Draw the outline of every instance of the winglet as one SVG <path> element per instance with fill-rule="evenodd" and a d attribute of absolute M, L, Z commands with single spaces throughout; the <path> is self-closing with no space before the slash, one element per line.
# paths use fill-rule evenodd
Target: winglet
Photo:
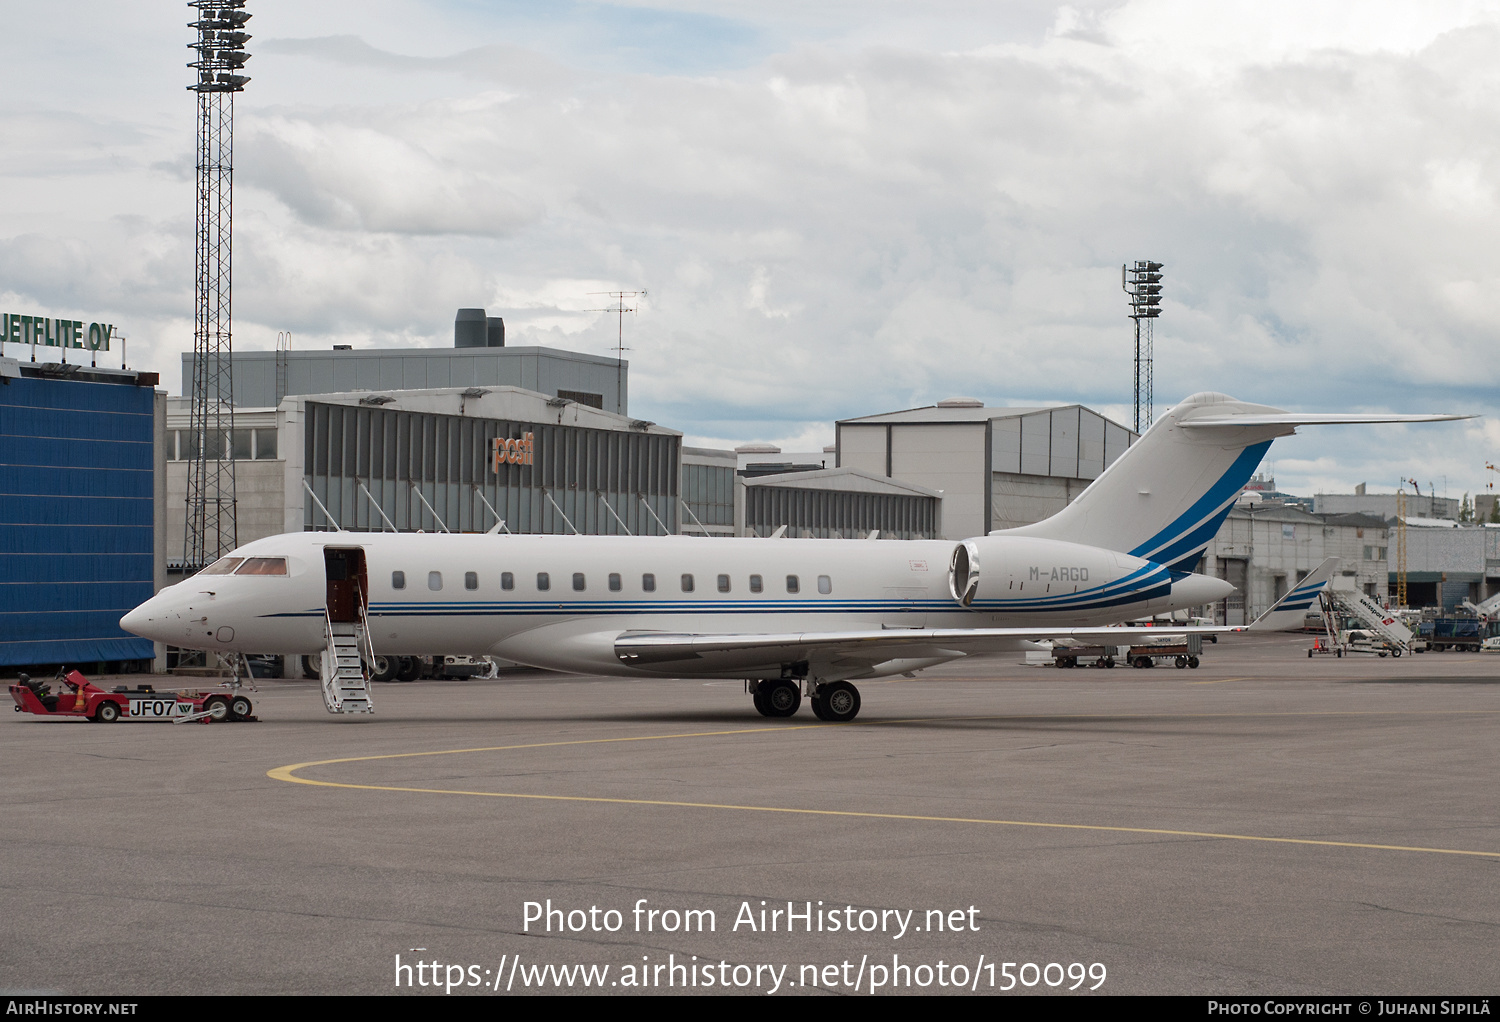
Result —
<path fill-rule="evenodd" d="M 1284 596 L 1246 628 L 1250 631 L 1276 631 L 1300 627 L 1308 612 L 1340 563 L 1340 558 L 1327 558 Z"/>

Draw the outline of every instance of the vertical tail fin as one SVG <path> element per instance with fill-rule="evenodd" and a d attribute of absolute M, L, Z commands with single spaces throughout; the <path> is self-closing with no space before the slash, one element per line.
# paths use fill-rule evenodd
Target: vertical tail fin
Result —
<path fill-rule="evenodd" d="M 1275 437 L 1293 433 L 1293 425 L 1280 423 L 1196 429 L 1184 425 L 1198 417 L 1226 418 L 1238 415 L 1279 414 L 1281 410 L 1239 402 L 1218 393 L 1198 393 L 1171 409 L 1067 507 L 1041 523 L 1004 531 L 1008 534 L 1067 540 L 1128 553 L 1182 570 L 1192 570 Z"/>
<path fill-rule="evenodd" d="M 1248 626 L 1248 630 L 1261 631 L 1277 631 L 1300 627 L 1309 611 L 1317 605 L 1318 595 L 1328 583 L 1340 563 L 1340 558 L 1328 558 L 1299 582 L 1286 594 Z"/>
<path fill-rule="evenodd" d="M 1042 522 L 1006 531 L 1002 534 L 1066 540 L 1123 552 L 1190 572 L 1228 514 L 1243 487 L 1276 437 L 1294 434 L 1296 426 L 1317 424 L 1440 421 L 1470 417 L 1461 415 L 1303 414 L 1243 402 L 1219 393 L 1205 392 L 1190 396 L 1169 411 L 1066 508 Z"/>

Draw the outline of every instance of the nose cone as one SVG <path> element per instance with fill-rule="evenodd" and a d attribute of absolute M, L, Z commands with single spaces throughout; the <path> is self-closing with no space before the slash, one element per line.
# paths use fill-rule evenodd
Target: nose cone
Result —
<path fill-rule="evenodd" d="M 1200 574 L 1190 573 L 1183 578 L 1175 579 L 1172 584 L 1172 592 L 1173 602 L 1180 606 L 1196 606 L 1210 604 L 1224 599 L 1237 590 L 1225 580 Z"/>
<path fill-rule="evenodd" d="M 160 601 L 153 597 L 119 619 L 121 628 L 134 634 L 157 641 L 164 641 L 163 633 L 165 623 L 164 616 L 161 612 Z"/>
<path fill-rule="evenodd" d="M 143 609 L 144 605 L 142 605 L 124 615 L 120 620 L 120 626 L 123 630 L 137 634 L 142 634 L 141 629 L 148 619 Z"/>

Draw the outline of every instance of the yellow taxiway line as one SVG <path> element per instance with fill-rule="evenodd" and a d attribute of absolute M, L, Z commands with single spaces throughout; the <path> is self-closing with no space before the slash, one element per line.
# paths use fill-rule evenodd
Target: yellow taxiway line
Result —
<path fill-rule="evenodd" d="M 1323 847 L 1434 854 L 1500 859 L 1500 852 L 1172 829 L 862 811 L 588 796 L 556 795 L 333 782 L 298 776 L 297 771 L 321 766 L 387 760 L 589 745 L 715 737 L 878 724 L 927 723 L 955 720 L 1004 719 L 1008 717 L 990 716 L 901 720 L 841 725 L 815 724 L 746 728 L 716 731 L 573 740 L 337 758 L 279 766 L 267 772 L 268 778 L 289 783 L 344 789 L 546 801 L 683 808 L 781 814 L 1118 833 Z M 1177 714 L 1168 716 L 1198 717 L 1392 715 L 1389 711 L 1298 712 Z M 1030 718 L 1082 717 L 1101 718 L 1139 715 L 1132 714 L 1021 715 Z M 1500 711 L 1456 711 L 1461 715 Z M 1415 711 L 1438 714 L 1445 711 Z"/>

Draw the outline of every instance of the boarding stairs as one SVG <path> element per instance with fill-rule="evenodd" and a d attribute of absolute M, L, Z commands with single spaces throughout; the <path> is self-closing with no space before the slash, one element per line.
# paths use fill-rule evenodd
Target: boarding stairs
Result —
<path fill-rule="evenodd" d="M 1336 611 L 1359 622 L 1361 628 L 1375 633 L 1402 651 L 1409 651 L 1412 634 L 1393 614 L 1383 608 L 1371 598 L 1355 590 L 1339 589 L 1330 586 L 1325 592 Z"/>
<path fill-rule="evenodd" d="M 368 665 L 374 659 L 369 636 L 368 619 L 361 604 L 359 622 L 334 622 L 325 614 L 327 644 L 321 659 L 320 670 L 323 698 L 328 712 L 338 714 L 373 713 Z"/>
<path fill-rule="evenodd" d="M 1500 593 L 1497 594 L 1478 604 L 1466 600 L 1460 605 L 1468 609 L 1477 616 L 1492 619 L 1500 615 Z"/>

